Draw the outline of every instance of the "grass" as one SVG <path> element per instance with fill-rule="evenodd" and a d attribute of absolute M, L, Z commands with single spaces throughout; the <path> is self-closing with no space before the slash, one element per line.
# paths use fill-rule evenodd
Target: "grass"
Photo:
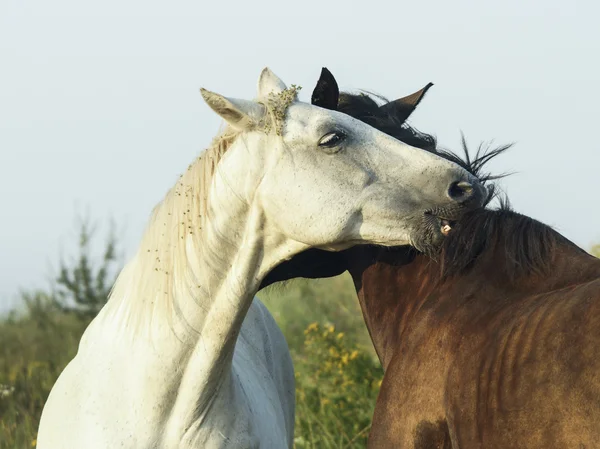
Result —
<path fill-rule="evenodd" d="M 351 279 L 346 274 L 335 278 L 311 281 L 305 280 L 292 281 L 283 288 L 276 286 L 267 291 L 261 298 L 276 318 L 289 344 L 296 371 L 296 423 L 295 448 L 321 448 L 328 449 L 365 447 L 376 398 L 383 374 L 381 367 L 375 356 L 362 316 Z"/>
<path fill-rule="evenodd" d="M 73 315 L 57 312 L 42 292 L 29 298 L 26 310 L 19 314 L 13 313 L 0 322 L 0 449 L 20 449 L 34 446 L 40 414 L 44 403 L 54 382 L 68 361 L 75 355 L 79 339 L 87 323 Z"/>
<path fill-rule="evenodd" d="M 293 281 L 284 286 L 274 286 L 259 295 L 276 318 L 286 337 L 291 350 L 296 372 L 297 395 L 295 448 L 364 448 L 376 396 L 382 376 L 381 369 L 374 356 L 360 312 L 352 284 L 347 275 L 335 278 L 316 281 Z M 60 310 L 45 292 L 25 296 L 25 309 L 0 320 L 0 449 L 19 449 L 35 447 L 37 429 L 43 405 L 54 382 L 64 367 L 75 354 L 80 337 L 90 318 Z"/>
<path fill-rule="evenodd" d="M 301 280 L 273 286 L 259 295 L 275 317 L 287 340 L 294 361 L 296 376 L 296 420 L 295 447 L 299 449 L 340 449 L 361 448 L 365 446 L 375 401 L 382 378 L 382 370 L 374 354 L 361 314 L 352 283 L 348 275 L 315 281 Z M 114 240 L 109 239 L 99 268 L 90 262 L 89 245 L 90 230 L 83 225 L 80 237 L 80 254 L 73 267 L 61 264 L 61 275 L 57 282 L 56 293 L 38 292 L 23 295 L 24 310 L 0 319 L 0 449 L 21 449 L 35 447 L 40 415 L 45 401 L 55 380 L 76 352 L 79 340 L 91 317 L 90 310 L 96 310 L 113 283 L 109 274 L 118 272 L 114 255 Z M 595 245 L 590 252 L 600 257 L 600 245 Z M 78 305 L 69 311 L 68 303 Z"/>

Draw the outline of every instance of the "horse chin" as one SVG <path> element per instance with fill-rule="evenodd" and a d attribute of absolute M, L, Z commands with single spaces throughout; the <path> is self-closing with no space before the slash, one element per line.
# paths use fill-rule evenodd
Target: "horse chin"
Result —
<path fill-rule="evenodd" d="M 420 252 L 430 257 L 434 258 L 438 255 L 445 240 L 452 231 L 455 224 L 466 211 L 462 208 L 440 208 L 433 210 L 429 210 L 424 213 L 418 236 L 413 240 L 413 246 Z"/>
<path fill-rule="evenodd" d="M 439 254 L 445 238 L 436 228 L 430 226 L 430 228 L 421 233 L 419 237 L 412 242 L 412 246 L 419 252 L 428 256 L 435 259 L 438 254 Z"/>

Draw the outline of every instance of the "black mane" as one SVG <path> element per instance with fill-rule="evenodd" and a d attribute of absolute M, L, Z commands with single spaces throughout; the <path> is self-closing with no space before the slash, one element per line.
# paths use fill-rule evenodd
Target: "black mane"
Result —
<path fill-rule="evenodd" d="M 438 147 L 436 139 L 433 135 L 424 133 L 406 123 L 399 120 L 394 108 L 382 109 L 380 104 L 374 99 L 374 95 L 362 94 L 352 94 L 344 92 L 340 94 L 337 110 L 353 117 L 409 145 L 435 154 L 457 164 L 479 179 L 481 183 L 487 186 L 489 192 L 486 205 L 496 196 L 495 186 L 488 181 L 501 178 L 506 175 L 498 175 L 494 176 L 484 171 L 486 164 L 492 159 L 508 150 L 513 144 L 504 145 L 494 148 L 483 144 L 479 146 L 472 159 L 464 136 L 462 137 L 463 157 L 451 151 Z M 384 97 L 376 96 L 381 102 L 389 103 Z"/>
<path fill-rule="evenodd" d="M 447 277 L 463 273 L 470 269 L 479 258 L 489 250 L 497 250 L 502 252 L 502 257 L 497 260 L 497 272 L 504 271 L 512 281 L 522 275 L 546 273 L 551 263 L 554 250 L 558 244 L 564 243 L 568 241 L 548 226 L 532 218 L 512 211 L 505 202 L 499 209 L 482 209 L 469 212 L 457 222 L 449 236 L 445 239 L 441 253 L 442 276 Z"/>
<path fill-rule="evenodd" d="M 434 136 L 423 133 L 403 122 L 398 120 L 393 109 L 382 109 L 376 99 L 388 103 L 385 99 L 365 94 L 341 93 L 339 99 L 338 110 L 366 123 L 381 131 L 410 145 L 438 155 L 457 164 L 479 179 L 488 189 L 489 194 L 484 208 L 466 214 L 455 226 L 444 242 L 441 253 L 442 276 L 465 273 L 485 251 L 498 244 L 503 244 L 502 250 L 505 257 L 504 268 L 511 279 L 523 274 L 545 272 L 551 262 L 553 250 L 559 242 L 569 241 L 546 225 L 531 218 L 512 211 L 506 197 L 500 199 L 500 206 L 495 209 L 487 208 L 491 200 L 496 197 L 496 188 L 490 181 L 501 178 L 506 174 L 492 176 L 485 169 L 490 160 L 510 149 L 510 144 L 494 148 L 481 144 L 472 158 L 463 135 L 462 140 L 463 156 L 438 147 Z"/>
<path fill-rule="evenodd" d="M 363 94 L 352 94 L 344 92 L 340 94 L 337 110 L 363 122 L 409 145 L 434 153 L 436 152 L 437 144 L 435 137 L 421 132 L 398 119 L 393 109 L 388 111 L 380 109 L 380 106 L 371 95 Z M 388 101 L 381 97 L 376 97 L 386 103 Z"/>

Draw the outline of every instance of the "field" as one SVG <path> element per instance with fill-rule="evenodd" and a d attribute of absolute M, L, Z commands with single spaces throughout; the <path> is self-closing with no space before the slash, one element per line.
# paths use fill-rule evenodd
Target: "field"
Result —
<path fill-rule="evenodd" d="M 294 358 L 297 387 L 297 402 L 295 448 L 355 448 L 364 447 L 374 404 L 382 374 L 379 364 L 373 354 L 349 277 L 342 276 L 334 279 L 314 281 L 301 280 L 270 288 L 260 295 L 274 315 L 285 334 Z M 46 292 L 24 295 L 24 309 L 0 320 L 0 449 L 19 449 L 35 447 L 37 426 L 44 402 L 56 378 L 75 353 L 81 333 L 89 321 L 90 316 L 65 311 L 56 306 L 54 299 Z"/>
<path fill-rule="evenodd" d="M 361 314 L 351 280 L 347 274 L 334 278 L 314 281 L 298 280 L 271 287 L 259 295 L 273 314 L 285 335 L 294 359 L 296 378 L 296 420 L 295 447 L 315 449 L 361 448 L 365 445 L 375 401 L 382 377 L 382 371 L 373 351 Z M 82 332 L 104 302 L 119 267 L 115 239 L 109 235 L 101 257 L 92 257 L 90 249 L 91 232 L 84 222 L 79 237 L 79 255 L 69 263 L 61 262 L 57 281 L 49 291 L 26 292 L 22 294 L 23 307 L 0 319 L 0 449 L 21 449 L 35 447 L 40 414 L 50 389 L 63 368 L 74 355 Z M 594 246 L 592 253 L 600 256 L 600 246 Z"/>

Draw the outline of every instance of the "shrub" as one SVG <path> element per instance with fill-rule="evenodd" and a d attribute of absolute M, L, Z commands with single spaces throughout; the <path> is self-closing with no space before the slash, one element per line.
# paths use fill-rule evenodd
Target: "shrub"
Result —
<path fill-rule="evenodd" d="M 380 365 L 370 354 L 363 350 L 343 332 L 337 332 L 333 324 L 324 324 L 312 323 L 304 330 L 305 338 L 301 353 L 295 356 L 296 382 L 296 431 L 295 446 L 299 448 L 344 448 L 365 446 L 376 398 L 383 375 Z"/>

